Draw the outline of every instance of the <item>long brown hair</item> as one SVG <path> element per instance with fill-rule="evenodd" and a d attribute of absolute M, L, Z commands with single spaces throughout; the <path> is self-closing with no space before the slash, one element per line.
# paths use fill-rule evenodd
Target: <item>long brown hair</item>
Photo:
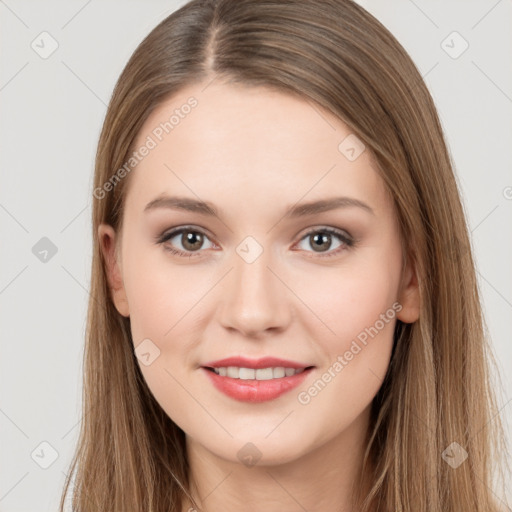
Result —
<path fill-rule="evenodd" d="M 344 121 L 371 152 L 395 203 L 405 253 L 416 263 L 421 300 L 420 320 L 412 324 L 397 322 L 392 359 L 385 380 L 374 401 L 363 470 L 370 475 L 371 489 L 362 498 L 361 510 L 432 512 L 498 511 L 493 495 L 492 462 L 498 460 L 503 434 L 490 379 L 490 353 L 468 233 L 457 182 L 433 100 L 414 63 L 390 32 L 363 8 L 348 0 L 193 0 L 161 22 L 136 49 L 121 75 L 111 98 L 98 145 L 94 182 L 92 273 L 84 358 L 83 414 L 80 437 L 62 496 L 61 510 L 74 472 L 73 511 L 125 511 L 180 512 L 183 496 L 190 494 L 184 432 L 165 414 L 146 385 L 134 355 L 129 319 L 118 314 L 111 298 L 97 233 L 99 223 L 107 223 L 120 230 L 129 177 L 115 181 L 105 194 L 105 184 L 127 162 L 136 137 L 148 115 L 166 99 L 190 84 L 221 78 L 250 86 L 262 85 L 309 99 Z M 456 468 L 446 462 L 446 449 L 462 454 L 467 451 L 467 459 Z"/>

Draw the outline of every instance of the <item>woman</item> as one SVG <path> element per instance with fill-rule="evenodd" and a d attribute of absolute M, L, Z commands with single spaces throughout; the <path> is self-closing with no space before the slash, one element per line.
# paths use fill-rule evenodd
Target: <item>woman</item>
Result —
<path fill-rule="evenodd" d="M 75 471 L 74 510 L 143 511 L 242 510 L 497 511 L 490 466 L 502 435 L 488 374 L 487 345 L 469 239 L 457 186 L 435 106 L 418 71 L 402 47 L 382 25 L 358 5 L 349 1 L 193 0 L 159 24 L 137 48 L 118 81 L 108 109 L 97 152 L 93 213 L 94 252 L 85 359 L 84 414 L 80 439 L 71 470 Z"/>

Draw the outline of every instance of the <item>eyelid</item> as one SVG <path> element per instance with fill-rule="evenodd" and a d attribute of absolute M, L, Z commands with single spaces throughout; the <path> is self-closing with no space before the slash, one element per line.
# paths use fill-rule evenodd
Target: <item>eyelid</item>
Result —
<path fill-rule="evenodd" d="M 305 237 L 313 233 L 321 232 L 325 232 L 339 236 L 342 238 L 346 238 L 351 240 L 355 240 L 350 233 L 346 230 L 325 225 L 319 225 L 307 229 L 307 231 L 303 233 L 299 240 L 301 240 Z"/>
<path fill-rule="evenodd" d="M 160 234 L 155 237 L 155 243 L 159 244 L 163 244 L 169 240 L 182 233 L 187 231 L 191 232 L 195 232 L 199 233 L 208 238 L 212 244 L 217 245 L 212 239 L 213 238 L 206 229 L 193 225 L 184 225 L 169 229 Z M 194 251 L 189 254 L 193 255 Z M 202 251 L 197 251 L 198 253 Z"/>
<path fill-rule="evenodd" d="M 307 257 L 327 258 L 337 256 L 341 252 L 352 249 L 356 244 L 356 239 L 347 231 L 342 229 L 329 226 L 321 225 L 310 228 L 304 233 L 300 237 L 298 241 L 294 246 L 298 245 L 308 236 L 315 233 L 327 233 L 336 237 L 341 241 L 341 246 L 333 250 L 326 251 L 325 253 L 319 252 L 319 253 L 312 251 L 304 251 L 309 254 Z"/>
<path fill-rule="evenodd" d="M 340 252 L 351 248 L 355 245 L 357 241 L 348 231 L 338 228 L 319 225 L 310 228 L 300 236 L 294 247 L 304 240 L 308 236 L 312 234 L 321 232 L 328 233 L 337 237 L 341 240 L 342 246 L 335 249 L 327 251 L 323 254 L 312 251 L 304 251 L 319 257 L 328 257 L 336 255 Z M 197 232 L 208 238 L 213 245 L 217 245 L 213 240 L 209 233 L 206 229 L 193 225 L 185 225 L 172 228 L 155 237 L 157 244 L 165 244 L 165 242 L 186 231 Z M 166 249 L 183 257 L 189 257 L 200 256 L 204 250 L 186 252 L 179 249 L 171 248 Z"/>

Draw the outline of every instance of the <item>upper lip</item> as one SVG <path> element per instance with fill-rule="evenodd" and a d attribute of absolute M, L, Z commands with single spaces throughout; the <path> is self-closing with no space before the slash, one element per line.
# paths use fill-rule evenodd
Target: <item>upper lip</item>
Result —
<path fill-rule="evenodd" d="M 281 367 L 298 369 L 307 368 L 312 365 L 305 364 L 298 362 L 272 357 L 265 357 L 257 359 L 251 359 L 239 356 L 235 356 L 209 362 L 202 365 L 204 367 L 216 368 L 233 366 L 234 367 L 245 368 L 260 369 L 272 367 Z"/>

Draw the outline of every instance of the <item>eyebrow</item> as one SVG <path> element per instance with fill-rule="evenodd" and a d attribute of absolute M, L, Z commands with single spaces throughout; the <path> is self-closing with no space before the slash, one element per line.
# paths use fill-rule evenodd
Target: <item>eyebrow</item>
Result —
<path fill-rule="evenodd" d="M 362 201 L 355 198 L 347 197 L 336 197 L 327 199 L 292 205 L 285 214 L 293 218 L 309 216 L 339 208 L 356 207 L 363 209 L 374 215 L 375 214 L 372 208 Z M 219 217 L 219 212 L 212 203 L 205 201 L 184 197 L 161 196 L 149 202 L 144 209 L 145 212 L 160 208 L 164 208 L 182 210 L 197 213 L 204 215 Z"/>

